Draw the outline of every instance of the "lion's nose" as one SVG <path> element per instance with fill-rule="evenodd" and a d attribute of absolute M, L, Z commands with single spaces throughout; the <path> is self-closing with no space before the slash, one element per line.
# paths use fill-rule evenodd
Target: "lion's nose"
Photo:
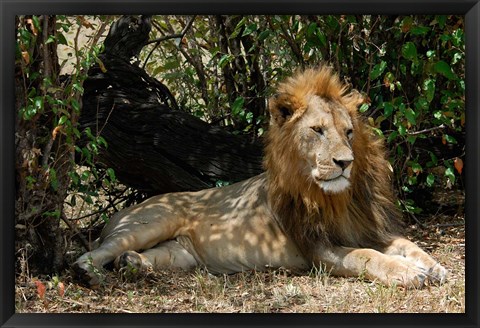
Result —
<path fill-rule="evenodd" d="M 344 170 L 354 161 L 352 160 L 341 160 L 333 159 L 334 163 L 338 166 L 343 170 Z"/>

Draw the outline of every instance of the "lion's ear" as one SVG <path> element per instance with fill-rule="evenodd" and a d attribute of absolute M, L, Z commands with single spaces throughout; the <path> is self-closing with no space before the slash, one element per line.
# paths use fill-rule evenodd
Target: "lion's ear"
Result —
<path fill-rule="evenodd" d="M 365 102 L 365 97 L 358 91 L 354 89 L 349 93 L 347 95 L 343 96 L 343 101 L 345 105 L 351 114 L 352 113 L 357 112 L 357 108 L 362 104 Z"/>
<path fill-rule="evenodd" d="M 280 95 L 273 95 L 269 100 L 269 110 L 272 120 L 276 125 L 281 126 L 292 117 L 295 111 L 294 106 L 291 102 L 287 101 L 287 97 Z"/>

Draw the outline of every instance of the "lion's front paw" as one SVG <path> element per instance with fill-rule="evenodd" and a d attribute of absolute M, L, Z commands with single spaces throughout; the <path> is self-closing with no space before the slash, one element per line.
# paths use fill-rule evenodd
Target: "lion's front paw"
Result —
<path fill-rule="evenodd" d="M 400 286 L 408 288 L 412 288 L 419 289 L 423 287 L 427 278 L 427 273 L 417 269 L 409 267 L 410 268 L 402 268 L 400 272 L 393 274 L 388 276 L 389 283 L 392 285 Z"/>
<path fill-rule="evenodd" d="M 71 267 L 73 270 L 74 276 L 89 287 L 95 289 L 99 287 L 101 282 L 104 280 L 104 276 L 100 269 L 99 269 L 92 264 L 92 261 L 88 259 L 84 260 L 80 258 L 80 259 L 75 262 Z"/>
<path fill-rule="evenodd" d="M 114 264 L 117 269 L 128 279 L 136 277 L 140 273 L 147 271 L 149 267 L 147 264 L 145 264 L 140 254 L 134 251 L 126 251 L 115 259 Z"/>
<path fill-rule="evenodd" d="M 393 256 L 391 261 L 387 262 L 386 268 L 388 268 L 386 273 L 386 277 L 385 282 L 389 285 L 393 285 L 400 286 L 408 288 L 414 288 L 418 289 L 423 287 L 428 277 L 428 272 L 425 270 L 415 265 L 408 261 L 404 258 L 399 256 Z"/>
<path fill-rule="evenodd" d="M 438 263 L 435 264 L 435 265 L 428 269 L 427 275 L 429 283 L 439 285 L 443 284 L 446 280 L 448 273 L 448 272 L 443 266 Z"/>

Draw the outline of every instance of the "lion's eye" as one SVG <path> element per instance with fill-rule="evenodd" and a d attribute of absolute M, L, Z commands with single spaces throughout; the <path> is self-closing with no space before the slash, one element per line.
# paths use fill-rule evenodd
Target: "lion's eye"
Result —
<path fill-rule="evenodd" d="M 318 126 L 312 127 L 312 129 L 317 133 L 321 135 L 325 134 L 324 133 L 323 128 Z"/>
<path fill-rule="evenodd" d="M 353 135 L 353 131 L 352 129 L 348 129 L 346 132 L 347 137 L 348 139 L 352 139 Z"/>

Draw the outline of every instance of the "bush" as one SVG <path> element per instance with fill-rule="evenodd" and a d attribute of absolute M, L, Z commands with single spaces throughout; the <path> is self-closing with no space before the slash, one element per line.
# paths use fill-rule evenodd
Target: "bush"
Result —
<path fill-rule="evenodd" d="M 190 17 L 158 16 L 152 36 L 156 37 L 189 28 L 182 38 L 163 42 L 156 53 L 145 61 L 148 70 L 169 85 L 182 107 L 210 122 L 221 125 L 238 133 L 247 133 L 260 137 L 267 126 L 266 104 L 265 100 L 271 93 L 275 83 L 299 68 L 317 65 L 322 62 L 331 63 L 346 81 L 365 95 L 367 102 L 359 109 L 367 115 L 375 132 L 386 139 L 390 152 L 390 161 L 395 170 L 395 183 L 401 197 L 400 205 L 404 211 L 413 214 L 422 211 L 412 200 L 412 192 L 418 189 L 428 189 L 458 186 L 463 167 L 465 110 L 464 102 L 465 86 L 464 18 L 457 16 L 381 16 L 344 15 L 340 16 L 242 16 L 196 17 L 189 29 Z"/>

